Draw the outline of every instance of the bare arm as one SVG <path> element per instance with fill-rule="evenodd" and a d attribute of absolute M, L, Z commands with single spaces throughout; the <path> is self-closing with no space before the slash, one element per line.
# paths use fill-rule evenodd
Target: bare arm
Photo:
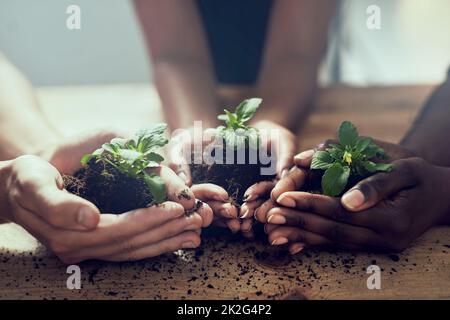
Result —
<path fill-rule="evenodd" d="M 167 122 L 172 129 L 189 127 L 193 125 L 194 120 L 202 119 L 205 127 L 216 125 L 216 116 L 218 109 L 218 99 L 216 95 L 215 81 L 211 62 L 205 36 L 198 13 L 193 0 L 186 0 L 182 1 L 176 0 L 134 0 L 135 5 L 153 60 L 155 82 L 161 97 Z"/>
<path fill-rule="evenodd" d="M 36 154 L 46 146 L 55 142 L 58 136 L 55 130 L 47 121 L 39 109 L 33 88 L 23 75 L 0 53 L 0 160 L 11 159 L 23 154 Z"/>
<path fill-rule="evenodd" d="M 422 157 L 433 164 L 443 166 L 450 166 L 450 151 L 448 138 L 450 130 L 450 78 L 434 92 L 425 105 L 421 113 L 418 117 L 406 136 L 404 138 L 401 144 L 415 152 Z"/>
<path fill-rule="evenodd" d="M 268 119 L 293 131 L 297 130 L 317 87 L 317 71 L 326 47 L 328 26 L 335 10 L 335 2 L 327 0 L 308 0 L 304 1 L 292 0 L 281 0 L 274 3 L 265 55 L 258 85 L 258 93 L 264 100 L 264 104 L 269 107 L 262 109 L 255 120 Z"/>

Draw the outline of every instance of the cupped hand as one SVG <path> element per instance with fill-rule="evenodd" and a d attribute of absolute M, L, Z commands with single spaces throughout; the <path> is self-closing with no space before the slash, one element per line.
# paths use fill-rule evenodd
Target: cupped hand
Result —
<path fill-rule="evenodd" d="M 185 130 L 181 130 L 173 135 L 168 146 L 169 166 L 189 187 L 193 183 L 189 165 L 190 165 L 192 161 L 191 157 L 193 153 L 196 159 L 203 159 L 204 148 L 214 140 L 216 131 L 212 127 L 203 131 L 201 129 L 193 127 Z"/>
<path fill-rule="evenodd" d="M 266 229 L 270 242 L 274 245 L 290 244 L 289 248 L 292 254 L 298 252 L 305 246 L 333 246 L 356 250 L 367 249 L 398 252 L 408 247 L 411 242 L 431 227 L 438 224 L 450 223 L 448 198 L 442 188 L 450 180 L 450 169 L 434 166 L 418 158 L 409 158 L 393 162 L 393 171 L 376 174 L 360 182 L 346 193 L 341 199 L 303 192 L 291 191 L 283 193 L 276 200 L 280 206 L 270 210 L 266 215 L 271 222 Z"/>

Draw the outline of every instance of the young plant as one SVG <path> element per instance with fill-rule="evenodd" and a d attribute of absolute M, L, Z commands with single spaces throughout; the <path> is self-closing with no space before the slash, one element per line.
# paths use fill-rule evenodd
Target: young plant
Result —
<path fill-rule="evenodd" d="M 225 122 L 226 126 L 219 126 L 217 129 L 218 136 L 223 138 L 227 147 L 237 149 L 245 148 L 247 145 L 257 149 L 259 142 L 259 134 L 257 129 L 245 124 L 247 122 L 252 118 L 262 101 L 260 98 L 252 98 L 243 101 L 239 104 L 234 113 L 224 109 L 225 114 L 218 115 L 218 119 Z"/>
<path fill-rule="evenodd" d="M 89 163 L 91 159 L 96 159 L 96 162 L 102 162 L 110 165 L 122 173 L 145 182 L 153 198 L 153 203 L 159 204 L 166 200 L 166 188 L 163 180 L 155 173 L 148 174 L 145 169 L 159 166 L 164 159 L 161 155 L 155 152 L 155 150 L 162 147 L 169 142 L 164 136 L 164 132 L 167 126 L 166 124 L 160 124 L 153 128 L 139 131 L 132 139 L 128 139 L 116 138 L 111 140 L 111 142 L 103 144 L 101 148 L 90 154 L 85 155 L 81 160 L 81 164 L 85 166 Z"/>
<path fill-rule="evenodd" d="M 345 121 L 340 126 L 338 132 L 339 143 L 330 145 L 325 151 L 319 151 L 314 154 L 311 165 L 311 169 L 316 169 L 325 170 L 321 183 L 323 194 L 330 196 L 339 196 L 346 188 L 349 180 L 355 180 L 364 178 L 376 172 L 389 171 L 392 169 L 392 165 L 383 163 L 377 163 L 371 160 L 377 159 L 388 159 L 383 149 L 377 145 L 369 138 L 359 136 L 356 128 L 351 122 Z"/>

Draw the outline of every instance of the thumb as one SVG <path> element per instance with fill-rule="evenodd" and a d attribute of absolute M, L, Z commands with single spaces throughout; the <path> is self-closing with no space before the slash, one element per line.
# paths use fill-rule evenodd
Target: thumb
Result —
<path fill-rule="evenodd" d="M 347 209 L 354 212 L 361 211 L 374 206 L 379 202 L 388 198 L 402 190 L 411 187 L 415 185 L 415 180 L 414 176 L 405 172 L 404 167 L 408 164 L 403 160 L 399 160 L 394 166 L 393 170 L 390 172 L 378 173 L 361 181 L 343 195 L 341 199 L 341 204 Z"/>

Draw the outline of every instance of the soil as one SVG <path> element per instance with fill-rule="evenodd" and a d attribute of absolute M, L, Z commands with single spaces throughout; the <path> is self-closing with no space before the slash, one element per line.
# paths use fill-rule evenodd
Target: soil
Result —
<path fill-rule="evenodd" d="M 67 191 L 82 197 L 93 203 L 99 208 L 100 212 L 105 213 L 119 214 L 140 208 L 145 208 L 152 204 L 153 199 L 146 184 L 142 181 L 133 178 L 120 172 L 109 164 L 97 163 L 93 158 L 85 168 L 81 169 L 72 176 L 64 176 L 65 187 Z"/>
<path fill-rule="evenodd" d="M 244 193 L 249 187 L 257 182 L 275 179 L 275 175 L 261 175 L 261 168 L 270 166 L 261 164 L 258 155 L 256 163 L 250 163 L 249 158 L 250 152 L 256 152 L 247 147 L 245 149 L 245 162 L 241 164 L 221 164 L 215 163 L 211 165 L 203 163 L 201 164 L 194 164 L 194 160 L 190 166 L 192 178 L 194 184 L 206 183 L 210 183 L 218 185 L 224 188 L 229 194 L 231 202 L 237 205 L 242 205 L 245 200 L 244 197 Z M 226 152 L 234 152 L 234 159 L 237 159 L 238 150 L 233 151 L 224 149 L 223 152 L 224 159 L 226 159 Z M 195 159 L 193 153 L 191 156 L 191 160 Z"/>

